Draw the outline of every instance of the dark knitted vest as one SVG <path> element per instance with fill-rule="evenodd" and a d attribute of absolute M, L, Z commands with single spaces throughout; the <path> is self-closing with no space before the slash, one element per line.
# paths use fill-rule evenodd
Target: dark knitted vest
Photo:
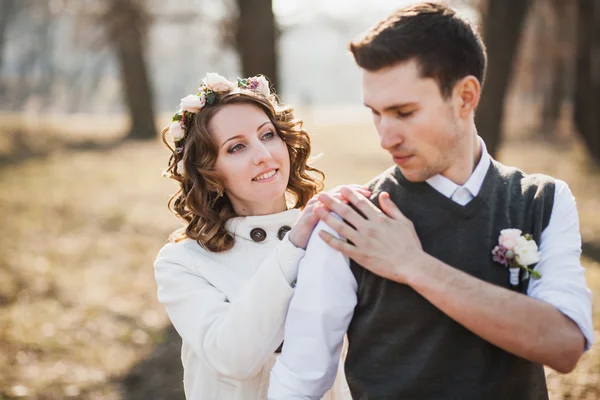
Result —
<path fill-rule="evenodd" d="M 358 303 L 348 330 L 349 348 L 345 365 L 346 377 L 355 400 L 431 400 L 435 399 L 480 400 L 529 400 L 548 399 L 543 366 L 513 355 L 483 340 L 447 316 L 408 286 L 378 277 L 352 261 L 351 268 L 358 282 Z M 492 261 L 491 251 L 498 243 L 501 229 L 516 228 L 531 234 L 538 244 L 543 230 L 548 225 L 553 205 L 555 185 L 552 178 L 541 175 L 527 175 L 516 169 L 492 161 L 478 196 L 464 207 L 438 192 L 426 183 L 410 183 L 395 166 L 372 181 L 370 186 L 376 199 L 378 192 L 387 191 L 397 206 L 414 224 L 424 251 L 451 266 L 480 279 L 510 289 L 508 269 Z M 523 281 L 518 290 L 525 293 L 529 281 Z"/>

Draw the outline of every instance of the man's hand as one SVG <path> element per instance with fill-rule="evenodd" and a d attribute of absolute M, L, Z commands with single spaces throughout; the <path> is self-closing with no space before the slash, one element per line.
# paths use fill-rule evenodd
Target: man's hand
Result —
<path fill-rule="evenodd" d="M 315 208 L 315 214 L 341 236 L 353 243 L 341 240 L 324 231 L 320 232 L 320 236 L 328 245 L 353 259 L 367 269 L 380 276 L 402 283 L 408 283 L 410 275 L 419 271 L 418 264 L 424 253 L 419 239 L 415 231 L 413 223 L 405 217 L 392 201 L 388 193 L 382 192 L 379 196 L 380 210 L 365 197 L 356 191 L 349 188 L 343 188 L 339 191 L 343 198 L 360 210 L 364 217 L 348 205 L 326 193 L 320 194 L 318 198 L 321 204 Z M 331 212 L 340 215 L 346 222 L 338 220 Z"/>
<path fill-rule="evenodd" d="M 319 220 L 313 211 L 319 202 L 316 194 L 314 197 L 309 200 L 289 234 L 289 240 L 295 247 L 305 249 L 314 228 Z M 354 190 L 361 195 L 368 196 L 371 194 L 367 187 L 358 185 L 347 185 L 336 187 L 328 191 L 328 194 L 331 198 L 340 200 L 345 203 L 348 201 L 341 195 L 340 190 L 345 187 Z"/>

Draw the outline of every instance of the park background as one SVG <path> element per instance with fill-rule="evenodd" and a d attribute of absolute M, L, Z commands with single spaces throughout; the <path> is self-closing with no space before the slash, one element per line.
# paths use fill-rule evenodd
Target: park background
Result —
<path fill-rule="evenodd" d="M 380 147 L 367 110 L 361 106 L 360 75 L 347 50 L 348 41 L 407 0 L 0 0 L 0 399 L 183 399 L 179 339 L 157 299 L 152 262 L 169 233 L 181 225 L 165 206 L 176 186 L 161 175 L 170 154 L 157 137 L 184 96 L 195 91 L 206 72 L 218 72 L 230 78 L 264 73 L 272 82 L 283 101 L 294 105 L 313 139 L 313 151 L 321 155 L 315 164 L 327 173 L 327 188 L 344 183 L 363 183 L 393 163 Z M 479 131 L 495 158 L 531 173 L 546 173 L 567 181 L 577 199 L 583 242 L 583 262 L 591 291 L 600 294 L 600 0 L 458 0 L 449 2 L 480 27 L 488 48 L 490 67 L 477 119 Z M 600 399 L 600 351 L 597 345 L 583 357 L 575 371 L 565 376 L 547 369 L 551 399 Z M 600 329 L 600 299 L 594 295 L 594 324 L 597 336 Z"/>

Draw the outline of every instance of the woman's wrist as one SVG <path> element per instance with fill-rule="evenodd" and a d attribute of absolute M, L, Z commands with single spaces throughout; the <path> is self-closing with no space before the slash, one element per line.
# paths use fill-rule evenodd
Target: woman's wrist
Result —
<path fill-rule="evenodd" d="M 299 262 L 305 254 L 305 250 L 294 245 L 289 238 L 291 232 L 284 237 L 277 250 L 277 255 L 278 261 L 282 274 L 288 283 L 293 287 L 295 283 L 297 276 Z"/>
<path fill-rule="evenodd" d="M 308 240 L 300 241 L 298 238 L 297 230 L 296 232 L 293 228 L 288 234 L 288 239 L 291 244 L 295 247 L 306 251 L 307 241 Z"/>

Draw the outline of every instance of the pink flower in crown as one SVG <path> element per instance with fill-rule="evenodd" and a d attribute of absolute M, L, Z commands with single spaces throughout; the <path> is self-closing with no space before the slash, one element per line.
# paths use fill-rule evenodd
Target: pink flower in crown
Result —
<path fill-rule="evenodd" d="M 269 84 L 267 80 L 264 76 L 254 76 L 256 77 L 252 77 L 248 78 L 248 87 L 251 89 L 261 93 L 266 97 L 268 98 L 269 97 L 271 93 L 270 94 Z"/>
<path fill-rule="evenodd" d="M 518 240 L 521 235 L 522 231 L 518 229 L 505 229 L 500 232 L 499 240 L 499 244 L 508 250 L 514 250 L 518 243 Z"/>

